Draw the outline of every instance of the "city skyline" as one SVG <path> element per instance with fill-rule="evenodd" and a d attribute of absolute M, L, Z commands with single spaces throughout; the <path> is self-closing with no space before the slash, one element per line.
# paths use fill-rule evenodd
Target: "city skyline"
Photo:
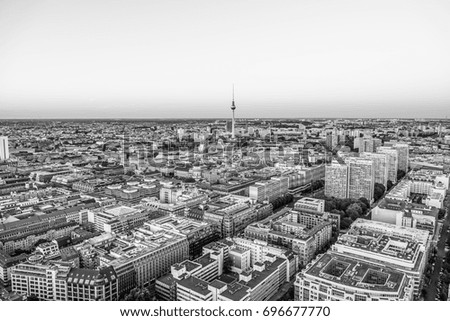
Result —
<path fill-rule="evenodd" d="M 338 5 L 328 1 L 310 3 L 306 1 L 288 1 L 281 6 L 273 1 L 234 1 L 212 4 L 205 1 L 182 2 L 178 1 L 135 1 L 133 6 L 97 0 L 59 3 L 55 1 L 0 2 L 0 106 L 2 119 L 33 118 L 162 118 L 180 117 L 230 118 L 230 87 L 233 82 L 236 86 L 237 118 L 271 118 L 274 114 L 281 118 L 349 118 L 400 118 L 406 115 L 411 118 L 446 118 L 450 100 L 450 64 L 446 58 L 450 52 L 446 39 L 450 37 L 450 23 L 447 14 L 450 4 L 443 1 L 381 1 L 365 3 L 349 0 Z"/>

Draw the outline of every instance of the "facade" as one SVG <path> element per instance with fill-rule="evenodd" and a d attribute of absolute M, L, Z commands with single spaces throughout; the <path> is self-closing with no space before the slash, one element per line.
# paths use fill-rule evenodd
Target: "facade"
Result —
<path fill-rule="evenodd" d="M 143 225 L 145 221 L 149 219 L 151 212 L 126 206 L 113 206 L 102 209 L 95 210 L 90 217 L 90 221 L 95 224 L 96 230 L 100 232 L 115 233 L 121 233 L 126 232 L 132 229 Z"/>
<path fill-rule="evenodd" d="M 249 195 L 251 199 L 261 202 L 266 201 L 270 202 L 283 195 L 288 192 L 289 184 L 289 178 L 285 176 L 281 176 L 279 177 L 274 177 L 267 181 L 260 181 L 249 187 Z"/>
<path fill-rule="evenodd" d="M 398 152 L 398 169 L 403 171 L 406 173 L 408 172 L 409 164 L 409 144 L 403 143 L 397 143 L 393 146 Z"/>
<path fill-rule="evenodd" d="M 11 256 L 9 255 L 5 252 L 0 250 L 0 284 L 4 286 L 9 286 L 11 282 L 11 271 L 13 267 L 24 261 L 28 258 L 26 254 L 21 254 L 17 256 Z"/>
<path fill-rule="evenodd" d="M 435 207 L 420 204 L 410 203 L 403 200 L 399 200 L 386 197 L 378 203 L 376 207 L 373 208 L 372 213 L 372 220 L 392 224 L 399 226 L 410 227 L 429 231 L 433 236 L 436 231 L 438 220 L 438 214 L 439 210 Z"/>
<path fill-rule="evenodd" d="M 325 200 L 312 198 L 308 197 L 303 197 L 294 204 L 294 209 L 299 210 L 311 210 L 324 213 L 325 209 Z"/>
<path fill-rule="evenodd" d="M 226 196 L 216 201 L 207 204 L 208 208 L 204 213 L 203 220 L 213 224 L 219 226 L 222 238 L 228 237 L 232 237 L 244 231 L 245 228 L 250 224 L 264 218 L 268 217 L 272 212 L 272 204 L 258 204 L 260 203 L 253 204 L 246 198 L 242 199 Z"/>
<path fill-rule="evenodd" d="M 157 278 L 170 271 L 171 265 L 181 262 L 189 257 L 189 244 L 186 237 L 169 231 L 161 231 L 153 232 L 144 228 L 139 228 L 134 230 L 132 235 L 121 235 L 113 241 L 109 251 L 104 251 L 99 258 L 101 267 L 106 266 L 112 266 L 116 272 L 118 280 L 119 295 L 121 296 L 136 286 L 148 286 L 153 287 Z"/>
<path fill-rule="evenodd" d="M 348 167 L 346 164 L 340 163 L 334 160 L 330 165 L 326 165 L 325 170 L 325 196 L 330 197 L 340 198 L 342 199 L 347 197 L 348 185 Z"/>
<path fill-rule="evenodd" d="M 348 166 L 348 187 L 347 198 L 358 199 L 363 197 L 370 201 L 373 200 L 375 179 L 374 162 L 371 160 L 353 157 L 344 159 Z"/>
<path fill-rule="evenodd" d="M 13 291 L 26 296 L 36 296 L 39 300 L 52 301 L 67 301 L 67 277 L 69 274 L 72 267 L 71 263 L 59 262 L 55 261 L 43 262 L 43 255 L 34 255 L 29 258 L 27 262 L 19 264 L 12 269 L 11 274 L 11 281 L 12 291 Z"/>
<path fill-rule="evenodd" d="M 112 267 L 106 267 L 99 269 L 88 269 L 72 268 L 67 277 L 67 300 L 72 301 L 114 301 L 118 300 L 118 285 L 116 273 Z"/>
<path fill-rule="evenodd" d="M 388 176 L 389 172 L 389 165 L 388 156 L 387 154 L 375 153 L 361 153 L 360 157 L 372 160 L 373 161 L 374 171 L 374 181 L 375 183 L 379 183 L 387 187 Z"/>
<path fill-rule="evenodd" d="M 377 153 L 387 155 L 388 171 L 388 178 L 392 183 L 396 183 L 397 181 L 398 158 L 399 157 L 398 152 L 397 150 L 389 147 L 383 147 L 378 147 L 377 149 Z"/>

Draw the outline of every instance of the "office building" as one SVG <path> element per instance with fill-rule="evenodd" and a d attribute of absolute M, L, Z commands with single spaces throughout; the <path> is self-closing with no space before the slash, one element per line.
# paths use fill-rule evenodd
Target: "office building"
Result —
<path fill-rule="evenodd" d="M 51 301 L 67 301 L 67 278 L 72 267 L 72 263 L 53 261 L 45 262 L 42 255 L 36 254 L 28 258 L 28 262 L 21 263 L 14 267 L 11 272 L 11 281 L 12 291 L 25 296 L 34 296 L 40 300 Z"/>

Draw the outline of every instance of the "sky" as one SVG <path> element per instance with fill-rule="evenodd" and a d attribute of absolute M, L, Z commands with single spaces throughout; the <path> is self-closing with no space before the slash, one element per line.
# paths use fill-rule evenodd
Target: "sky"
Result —
<path fill-rule="evenodd" d="M 236 118 L 307 117 L 367 117 L 444 118 L 450 114 L 450 1 L 446 0 L 253 0 L 0 0 L 0 118 L 218 118 L 231 117 L 231 87 L 235 84 Z"/>

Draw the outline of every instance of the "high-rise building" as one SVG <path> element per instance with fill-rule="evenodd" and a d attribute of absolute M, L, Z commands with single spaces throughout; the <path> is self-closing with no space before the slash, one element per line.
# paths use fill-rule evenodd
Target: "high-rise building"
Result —
<path fill-rule="evenodd" d="M 374 161 L 355 157 L 350 157 L 345 159 L 345 161 L 348 165 L 348 189 L 347 198 L 360 199 L 358 198 L 364 197 L 370 201 L 373 199 L 374 191 Z"/>
<path fill-rule="evenodd" d="M 358 137 L 354 139 L 354 148 L 358 150 L 360 153 L 365 152 L 375 152 L 378 147 L 381 146 L 381 139 L 369 137 Z"/>
<path fill-rule="evenodd" d="M 369 159 L 373 161 L 374 167 L 375 183 L 379 183 L 385 185 L 383 186 L 387 187 L 389 168 L 388 155 L 379 153 L 372 153 L 364 152 L 366 153 L 362 153 L 359 155 L 363 158 Z"/>
<path fill-rule="evenodd" d="M 347 164 L 334 161 L 330 165 L 325 166 L 325 195 L 328 197 L 343 198 L 347 198 L 348 182 L 348 168 Z"/>
<path fill-rule="evenodd" d="M 377 147 L 377 153 L 379 153 L 386 154 L 388 158 L 387 163 L 388 161 L 388 178 L 392 183 L 396 183 L 397 181 L 398 158 L 398 151 L 395 149 L 385 146 L 381 147 Z"/>
<path fill-rule="evenodd" d="M 405 143 L 397 143 L 393 146 L 398 152 L 398 169 L 403 171 L 406 173 L 408 172 L 409 162 L 409 144 Z"/>
<path fill-rule="evenodd" d="M 0 161 L 8 160 L 9 158 L 9 152 L 8 137 L 4 136 L 0 136 Z"/>

